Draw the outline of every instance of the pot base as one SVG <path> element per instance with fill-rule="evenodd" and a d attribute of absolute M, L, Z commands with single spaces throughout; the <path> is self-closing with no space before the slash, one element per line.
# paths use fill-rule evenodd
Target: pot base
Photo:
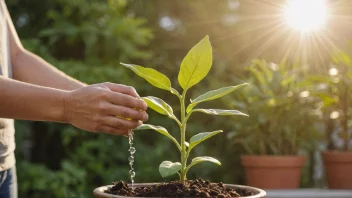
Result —
<path fill-rule="evenodd" d="M 323 152 L 323 159 L 326 171 L 326 175 L 329 188 L 332 189 L 352 189 L 352 152 L 340 152 L 337 151 L 333 152 Z"/>
<path fill-rule="evenodd" d="M 247 185 L 252 186 L 256 186 L 263 189 L 295 189 L 299 187 L 301 175 L 301 171 L 304 165 L 305 161 L 305 157 L 301 156 L 254 156 L 246 155 L 241 157 L 241 162 L 245 169 L 246 179 Z"/>

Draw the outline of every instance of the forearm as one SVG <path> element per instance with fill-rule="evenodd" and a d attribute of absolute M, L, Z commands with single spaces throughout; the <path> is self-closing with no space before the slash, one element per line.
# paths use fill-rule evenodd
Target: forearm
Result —
<path fill-rule="evenodd" d="M 27 120 L 44 121 L 61 122 L 65 122 L 64 114 L 65 104 L 65 98 L 69 92 L 67 91 L 33 85 L 6 78 L 0 76 L 0 118 L 7 118 Z"/>
<path fill-rule="evenodd" d="M 58 89 L 67 90 L 72 90 L 80 88 L 86 85 L 68 76 L 41 58 L 34 54 L 24 49 L 20 49 L 12 58 L 13 78 L 17 80 L 37 85 L 49 87 Z"/>

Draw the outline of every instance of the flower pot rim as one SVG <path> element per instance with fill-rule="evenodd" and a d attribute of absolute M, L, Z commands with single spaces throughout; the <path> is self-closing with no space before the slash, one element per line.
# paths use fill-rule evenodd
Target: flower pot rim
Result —
<path fill-rule="evenodd" d="M 306 161 L 306 157 L 301 155 L 293 156 L 267 156 L 269 155 L 264 156 L 248 155 L 243 155 L 245 156 L 241 156 L 241 165 L 245 167 L 250 167 L 271 168 L 299 168 L 303 167 Z"/>
<path fill-rule="evenodd" d="M 325 165 L 332 164 L 348 163 L 348 164 L 352 163 L 352 151 L 326 151 L 322 152 L 322 154 L 323 160 L 325 164 Z"/>
<path fill-rule="evenodd" d="M 95 188 L 93 192 L 96 197 L 103 198 L 130 198 L 126 196 L 114 195 L 106 193 L 103 191 L 109 187 L 114 186 L 112 185 L 104 185 L 106 186 L 102 186 Z M 235 188 L 248 188 L 250 189 L 258 192 L 258 194 L 250 196 L 245 197 L 247 198 L 263 198 L 266 196 L 266 192 L 264 190 L 257 188 L 249 186 L 242 185 L 228 184 L 224 184 L 225 186 Z M 139 187 L 140 186 L 148 186 L 152 185 L 161 184 L 160 182 L 158 183 L 135 183 L 134 185 Z M 135 197 L 134 197 L 132 198 L 137 198 Z M 131 185 L 130 183 L 129 186 Z"/>
<path fill-rule="evenodd" d="M 260 158 L 258 157 L 269 158 L 303 158 L 307 157 L 304 155 L 300 155 L 302 154 L 298 155 L 299 154 L 295 155 L 268 155 L 252 154 L 254 155 L 248 154 L 245 154 L 241 155 L 241 158 L 244 157 L 256 157 Z"/>
<path fill-rule="evenodd" d="M 321 152 L 324 154 L 342 154 L 340 155 L 347 154 L 352 154 L 352 150 L 345 151 L 339 150 L 328 150 Z"/>

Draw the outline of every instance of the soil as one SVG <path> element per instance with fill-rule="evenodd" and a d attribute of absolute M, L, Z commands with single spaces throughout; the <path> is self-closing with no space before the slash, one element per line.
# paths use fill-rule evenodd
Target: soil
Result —
<path fill-rule="evenodd" d="M 186 181 L 186 184 L 184 185 L 178 182 L 163 183 L 146 187 L 138 187 L 131 189 L 126 182 L 122 181 L 117 182 L 113 182 L 113 186 L 107 189 L 105 193 L 116 195 L 124 196 L 137 197 L 213 197 L 222 198 L 239 197 L 243 197 L 253 195 L 253 193 L 247 190 L 241 189 L 237 189 L 227 188 L 224 184 L 220 183 L 212 183 L 201 179 L 192 180 Z"/>

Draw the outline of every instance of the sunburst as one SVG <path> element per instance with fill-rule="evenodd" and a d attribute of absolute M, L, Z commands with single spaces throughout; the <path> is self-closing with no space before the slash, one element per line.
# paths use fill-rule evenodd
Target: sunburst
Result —
<path fill-rule="evenodd" d="M 311 32 L 313 31 L 317 31 L 326 24 L 329 16 L 329 11 L 326 0 L 289 0 L 284 7 L 283 12 L 286 23 L 291 27 L 303 33 Z"/>

